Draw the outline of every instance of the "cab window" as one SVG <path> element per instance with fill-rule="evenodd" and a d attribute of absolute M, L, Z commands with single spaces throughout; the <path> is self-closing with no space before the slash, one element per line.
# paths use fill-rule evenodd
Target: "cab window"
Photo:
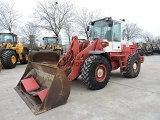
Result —
<path fill-rule="evenodd" d="M 121 24 L 117 22 L 114 22 L 113 31 L 113 41 L 115 41 L 120 42 L 121 40 Z"/>

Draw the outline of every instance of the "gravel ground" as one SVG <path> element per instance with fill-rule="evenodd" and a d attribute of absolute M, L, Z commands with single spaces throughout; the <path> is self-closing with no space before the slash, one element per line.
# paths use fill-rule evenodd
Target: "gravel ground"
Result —
<path fill-rule="evenodd" d="M 79 80 L 73 81 L 71 87 L 71 92 L 67 104 L 61 106 L 54 109 L 48 111 L 39 115 L 34 115 L 13 88 L 16 86 L 24 72 L 27 65 L 19 65 L 14 69 L 7 70 L 3 69 L 0 73 L 0 119 L 3 120 L 63 120 L 160 120 L 160 86 L 159 88 L 160 82 L 160 55 L 154 55 L 152 56 L 145 56 L 145 61 L 141 67 L 141 71 L 138 77 L 133 79 L 128 79 L 123 77 L 118 71 L 120 70 L 112 71 L 110 81 L 107 86 L 103 89 L 96 91 L 92 91 L 86 88 L 86 86 Z"/>

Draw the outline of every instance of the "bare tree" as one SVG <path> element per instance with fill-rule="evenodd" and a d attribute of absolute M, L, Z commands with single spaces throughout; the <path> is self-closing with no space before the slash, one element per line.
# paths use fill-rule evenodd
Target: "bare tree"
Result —
<path fill-rule="evenodd" d="M 47 0 L 47 3 L 46 1 L 42 3 L 43 2 L 38 2 L 37 8 L 35 9 L 35 13 L 34 15 L 36 19 L 36 21 L 38 24 L 38 26 L 54 33 L 57 38 L 59 37 L 59 34 L 61 30 L 64 26 L 65 23 L 71 20 L 72 17 L 74 4 L 70 3 L 72 2 L 65 1 L 61 2 L 61 1 L 56 2 L 55 0 L 51 1 L 52 0 Z"/>
<path fill-rule="evenodd" d="M 154 42 L 156 42 L 157 44 L 158 40 L 160 40 L 160 36 L 156 36 L 154 40 Z"/>
<path fill-rule="evenodd" d="M 138 24 L 132 23 L 126 23 L 125 25 L 124 23 L 123 29 L 124 29 L 123 33 L 124 37 L 127 41 L 137 38 L 141 37 L 142 28 L 141 30 L 141 28 L 136 25 Z"/>
<path fill-rule="evenodd" d="M 158 38 L 157 43 L 160 44 L 160 39 L 159 40 Z"/>
<path fill-rule="evenodd" d="M 21 33 L 25 39 L 30 40 L 30 35 L 34 35 L 36 39 L 40 34 L 39 30 L 40 32 L 39 28 L 34 24 L 36 23 L 31 22 L 27 22 L 25 26 L 21 28 Z"/>
<path fill-rule="evenodd" d="M 79 28 L 79 34 L 85 36 L 88 40 L 89 38 L 89 34 L 87 30 L 87 26 L 88 26 L 90 22 L 96 19 L 99 19 L 101 16 L 99 12 L 95 11 L 91 11 L 86 8 L 82 8 L 81 11 L 78 12 L 76 18 L 76 22 L 79 27 L 78 30 Z"/>
<path fill-rule="evenodd" d="M 30 47 L 31 45 L 31 50 L 33 46 L 36 46 L 36 43 L 37 37 L 38 39 L 41 33 L 38 31 L 40 31 L 38 27 L 32 22 L 27 22 L 25 26 L 21 28 L 21 33 L 23 37 L 23 41 L 21 42 L 25 42 L 26 41 L 27 42 L 28 40 Z"/>
<path fill-rule="evenodd" d="M 0 25 L 2 30 L 8 30 L 9 32 L 13 32 L 13 31 L 18 24 L 17 24 L 19 19 L 21 16 L 19 12 L 18 11 L 17 12 L 13 3 L 4 3 L 0 2 Z"/>
<path fill-rule="evenodd" d="M 149 32 L 143 32 L 142 34 L 142 38 L 147 42 L 152 42 L 154 40 L 154 36 Z"/>
<path fill-rule="evenodd" d="M 70 22 L 66 22 L 64 25 L 65 34 L 67 35 L 67 36 L 70 44 L 71 38 L 75 32 L 73 25 L 74 24 Z"/>

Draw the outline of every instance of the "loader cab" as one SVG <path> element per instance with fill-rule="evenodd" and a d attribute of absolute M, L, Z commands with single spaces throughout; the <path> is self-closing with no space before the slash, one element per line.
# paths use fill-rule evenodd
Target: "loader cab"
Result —
<path fill-rule="evenodd" d="M 53 46 L 58 44 L 58 41 L 56 37 L 45 37 L 44 36 L 43 41 L 44 39 L 45 49 L 53 49 Z"/>
<path fill-rule="evenodd" d="M 45 37 L 43 38 L 45 45 L 45 49 L 54 50 L 52 51 L 57 51 L 57 50 L 61 51 L 62 54 L 63 52 L 62 44 L 60 44 L 58 38 L 56 37 Z"/>
<path fill-rule="evenodd" d="M 122 34 L 121 21 L 112 20 L 112 18 L 107 18 L 109 17 L 102 19 L 92 22 L 91 23 L 92 29 L 91 27 L 90 34 L 90 39 L 93 40 L 103 39 L 109 41 L 109 46 L 108 46 L 105 48 L 104 48 L 106 52 L 116 51 L 117 52 L 122 50 L 121 46 Z"/>
<path fill-rule="evenodd" d="M 50 44 L 57 44 L 57 38 L 55 37 L 44 37 L 43 39 L 45 44 L 49 43 Z"/>
<path fill-rule="evenodd" d="M 5 44 L 9 44 L 9 43 L 13 45 L 13 48 L 17 43 L 17 35 L 12 33 L 0 33 L 0 43 L 1 45 Z"/>
<path fill-rule="evenodd" d="M 137 50 L 138 49 L 142 49 L 143 43 L 141 42 L 140 42 L 136 43 Z"/>

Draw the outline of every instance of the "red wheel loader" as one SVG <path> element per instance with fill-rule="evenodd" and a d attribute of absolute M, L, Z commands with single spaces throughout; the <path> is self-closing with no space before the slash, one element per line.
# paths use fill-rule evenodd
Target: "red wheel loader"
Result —
<path fill-rule="evenodd" d="M 144 60 L 144 57 L 139 55 L 136 48 L 136 44 L 122 39 L 122 20 L 113 20 L 110 16 L 102 19 L 91 22 L 90 35 L 90 40 L 85 40 L 79 44 L 77 36 L 72 37 L 72 41 L 69 48 L 67 52 L 60 57 L 57 53 L 42 52 L 38 52 L 34 54 L 30 55 L 30 62 L 29 62 L 25 72 L 15 89 L 22 98 L 30 108 L 34 114 L 38 114 L 46 111 L 53 108 L 66 103 L 70 92 L 70 83 L 74 80 L 81 75 L 82 81 L 86 84 L 88 88 L 94 90 L 98 90 L 104 88 L 107 84 L 109 82 L 111 71 L 120 68 L 120 73 L 125 77 L 129 78 L 133 78 L 137 77 L 140 71 L 141 64 Z"/>

